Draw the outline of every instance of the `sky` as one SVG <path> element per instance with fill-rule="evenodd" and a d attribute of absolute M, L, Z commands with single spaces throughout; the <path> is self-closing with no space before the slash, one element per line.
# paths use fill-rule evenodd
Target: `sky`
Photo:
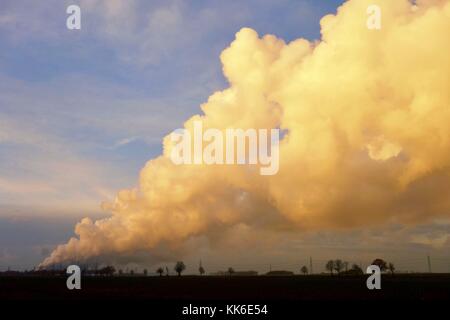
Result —
<path fill-rule="evenodd" d="M 113 201 L 118 191 L 126 188 L 131 189 L 139 184 L 139 175 L 147 161 L 163 153 L 162 139 L 192 116 L 200 112 L 200 105 L 206 102 L 211 94 L 229 87 L 229 82 L 222 70 L 221 53 L 236 38 L 236 33 L 244 27 L 253 28 L 259 35 L 272 34 L 288 43 L 298 38 L 305 38 L 313 43 L 321 38 L 320 19 L 327 14 L 334 14 L 343 1 L 286 0 L 220 1 L 130 1 L 110 0 L 60 1 L 5 1 L 0 2 L 0 268 L 30 268 L 40 263 L 58 244 L 66 242 L 73 234 L 74 225 L 84 217 L 95 219 L 108 217 L 109 213 L 100 207 L 103 202 Z M 327 258 L 357 259 L 356 263 L 366 263 L 381 255 L 394 261 L 401 270 L 427 271 L 426 256 L 431 254 L 436 271 L 450 271 L 449 240 L 450 224 L 447 218 L 438 218 L 411 225 L 394 222 L 357 229 L 271 233 L 265 238 L 274 240 L 261 247 L 261 237 L 246 239 L 249 246 L 256 249 L 254 256 L 246 257 L 248 246 L 236 249 L 235 255 L 225 254 L 220 248 L 239 247 L 243 236 L 230 236 L 211 249 L 203 238 L 188 240 L 186 253 L 180 254 L 194 273 L 200 259 L 213 271 L 232 265 L 237 269 L 251 269 L 266 270 L 268 265 L 281 268 L 298 269 L 313 256 L 317 269 L 321 271 Z M 71 4 L 79 4 L 82 14 L 82 30 L 67 30 L 66 25 L 66 7 Z M 143 258 L 137 265 L 155 266 L 154 260 L 147 261 Z M 157 263 L 170 263 L 175 257 L 160 258 Z"/>

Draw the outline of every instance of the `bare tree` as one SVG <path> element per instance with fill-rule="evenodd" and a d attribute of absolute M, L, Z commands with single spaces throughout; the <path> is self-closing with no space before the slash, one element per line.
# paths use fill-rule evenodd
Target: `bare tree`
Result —
<path fill-rule="evenodd" d="M 157 274 L 158 272 L 161 277 L 164 272 L 164 269 L 161 267 L 160 267 L 156 270 Z"/>
<path fill-rule="evenodd" d="M 343 266 L 346 272 L 347 270 L 348 272 L 348 267 L 349 263 L 346 261 L 343 262 Z"/>
<path fill-rule="evenodd" d="M 387 269 L 392 273 L 390 274 L 394 274 L 395 268 L 394 264 L 391 262 L 390 261 L 387 267 Z"/>
<path fill-rule="evenodd" d="M 235 273 L 234 269 L 231 267 L 229 267 L 228 270 L 228 272 L 230 276 Z"/>
<path fill-rule="evenodd" d="M 205 270 L 202 265 L 202 261 L 200 259 L 199 266 L 199 270 L 198 268 L 200 275 L 201 275 L 205 274 Z"/>
<path fill-rule="evenodd" d="M 343 262 L 341 261 L 343 260 L 337 259 L 334 262 L 334 268 L 337 272 L 338 274 L 343 270 L 344 266 Z"/>
<path fill-rule="evenodd" d="M 147 276 L 148 275 L 148 271 L 149 270 L 145 269 L 143 271 L 144 276 Z"/>
<path fill-rule="evenodd" d="M 351 270 L 353 270 L 354 273 L 359 274 L 363 274 L 363 270 L 361 268 L 358 264 L 353 264 Z"/>
<path fill-rule="evenodd" d="M 177 272 L 178 276 L 181 276 L 181 274 L 186 268 L 185 264 L 183 263 L 185 262 L 179 261 L 178 261 L 175 266 L 174 269 Z"/>
<path fill-rule="evenodd" d="M 333 274 L 334 268 L 334 262 L 333 260 L 329 260 L 326 264 L 325 269 L 326 267 L 326 270 L 330 272 L 332 274 Z"/>
<path fill-rule="evenodd" d="M 301 269 L 301 271 L 304 275 L 308 274 L 308 268 L 305 266 L 304 265 Z"/>
<path fill-rule="evenodd" d="M 372 265 L 375 265 L 379 267 L 381 272 L 386 271 L 387 267 L 387 262 L 382 259 L 379 258 L 375 259 L 372 263 Z"/>
<path fill-rule="evenodd" d="M 205 274 L 205 270 L 202 265 L 201 267 L 200 265 L 199 270 L 200 275 L 204 275 Z"/>

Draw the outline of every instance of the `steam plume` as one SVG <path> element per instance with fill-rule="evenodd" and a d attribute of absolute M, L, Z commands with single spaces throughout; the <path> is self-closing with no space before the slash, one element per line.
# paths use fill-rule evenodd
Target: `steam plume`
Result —
<path fill-rule="evenodd" d="M 270 34 L 261 38 L 251 29 L 245 28 L 236 33 L 236 38 L 221 55 L 224 73 L 229 82 L 229 88 L 212 94 L 202 108 L 204 114 L 195 116 L 185 122 L 185 128 L 192 130 L 193 121 L 202 120 L 204 128 L 280 128 L 286 132 L 280 143 L 280 170 L 275 176 L 260 176 L 258 171 L 249 166 L 209 165 L 176 166 L 169 158 L 172 145 L 168 136 L 164 140 L 164 154 L 149 161 L 140 173 L 140 183 L 136 189 L 120 191 L 114 201 L 103 206 L 112 213 L 110 218 L 94 221 L 86 217 L 75 226 L 76 237 L 57 247 L 41 266 L 72 260 L 114 255 L 121 256 L 144 250 L 151 251 L 162 245 L 175 250 L 187 240 L 197 236 L 221 237 L 229 227 L 246 224 L 254 229 L 280 229 L 317 230 L 360 227 L 391 222 L 414 223 L 450 216 L 450 46 L 448 39 L 450 27 L 450 1 L 417 0 L 415 9 L 408 0 L 376 0 L 382 11 L 382 26 L 380 30 L 368 30 L 366 8 L 375 1 L 351 0 L 340 7 L 336 15 L 326 15 L 321 21 L 322 39 L 318 43 L 300 39 L 287 43 Z"/>

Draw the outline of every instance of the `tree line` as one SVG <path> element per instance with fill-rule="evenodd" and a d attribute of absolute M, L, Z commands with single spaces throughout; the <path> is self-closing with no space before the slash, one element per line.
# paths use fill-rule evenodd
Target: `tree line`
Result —
<path fill-rule="evenodd" d="M 355 263 L 351 265 L 346 261 L 339 259 L 326 261 L 325 268 L 331 275 L 361 275 L 365 273 L 360 266 Z M 115 274 L 122 275 L 135 275 L 135 271 L 131 270 L 124 273 L 122 269 L 117 269 L 113 266 L 109 265 L 99 269 L 90 269 L 87 267 L 82 267 L 82 274 L 88 276 L 111 276 Z M 8 270 L 0 273 L 6 275 L 16 275 L 20 274 L 33 275 L 65 275 L 65 269 L 61 267 L 48 270 L 36 270 L 21 272 Z M 393 263 L 384 261 L 383 259 L 377 258 L 372 263 L 372 265 L 377 265 L 382 272 L 388 271 L 393 275 L 395 271 L 395 267 Z M 182 261 L 177 261 L 175 264 L 173 269 L 179 277 L 185 271 L 186 267 L 185 263 Z M 168 265 L 164 268 L 161 266 L 156 269 L 156 273 L 160 276 L 164 275 L 169 276 L 169 270 Z M 304 265 L 299 270 L 301 274 L 306 275 L 311 271 Z M 198 269 L 199 275 L 204 275 L 206 271 L 201 262 Z M 226 272 L 231 276 L 237 272 L 231 267 L 229 267 Z M 148 270 L 143 268 L 143 275 L 148 276 Z"/>

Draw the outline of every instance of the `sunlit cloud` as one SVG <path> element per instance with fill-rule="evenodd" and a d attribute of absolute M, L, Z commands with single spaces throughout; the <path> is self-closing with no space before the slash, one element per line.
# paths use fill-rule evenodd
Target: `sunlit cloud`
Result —
<path fill-rule="evenodd" d="M 272 35 L 259 36 L 254 29 L 242 28 L 232 43 L 220 55 L 229 88 L 213 93 L 201 107 L 203 113 L 192 117 L 183 124 L 186 129 L 192 130 L 194 121 L 202 121 L 205 128 L 281 128 L 287 132 L 280 145 L 280 172 L 275 176 L 263 177 L 243 166 L 176 166 L 168 159 L 173 145 L 168 136 L 164 139 L 164 150 L 162 155 L 149 161 L 141 171 L 138 188 L 121 190 L 114 201 L 104 203 L 103 208 L 111 212 L 110 218 L 95 221 L 89 218 L 82 219 L 75 227 L 76 237 L 61 245 L 44 261 L 43 265 L 68 261 L 76 257 L 86 259 L 97 257 L 128 257 L 138 251 L 159 252 L 161 247 L 167 247 L 178 254 L 187 243 L 201 237 L 213 242 L 228 238 L 230 230 L 259 233 L 284 230 L 297 233 L 347 230 L 393 224 L 415 225 L 449 217 L 450 205 L 446 190 L 450 189 L 450 148 L 448 79 L 449 67 L 447 32 L 450 28 L 450 3 L 439 1 L 419 2 L 417 10 L 412 11 L 410 1 L 379 1 L 383 11 L 383 27 L 375 32 L 366 28 L 366 9 L 371 1 L 348 1 L 333 15 L 324 16 L 321 21 L 322 38 L 320 42 L 298 39 L 288 43 Z"/>

